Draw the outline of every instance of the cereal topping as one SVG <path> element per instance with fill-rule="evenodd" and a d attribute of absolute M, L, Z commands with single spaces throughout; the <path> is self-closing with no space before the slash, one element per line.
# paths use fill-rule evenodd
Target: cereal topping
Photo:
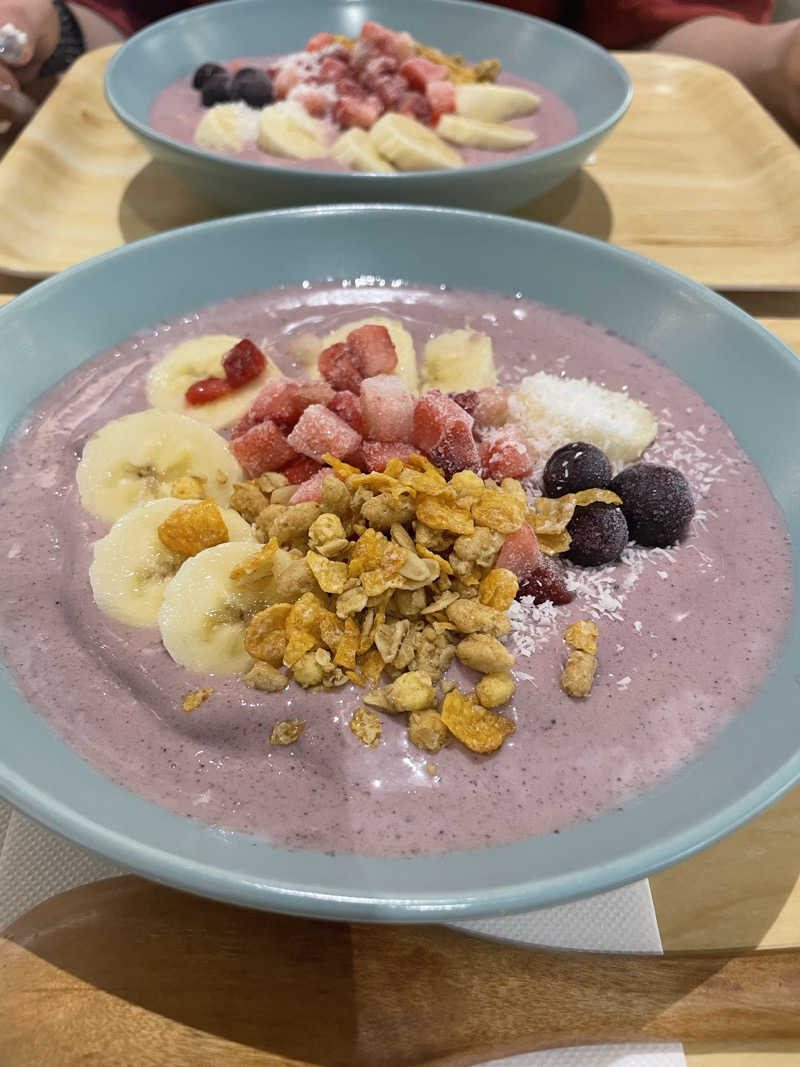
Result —
<path fill-rule="evenodd" d="M 158 536 L 163 545 L 177 554 L 188 557 L 229 540 L 228 530 L 219 507 L 213 499 L 207 499 L 179 506 L 158 526 Z"/>
<path fill-rule="evenodd" d="M 270 744 L 275 745 L 289 745 L 299 740 L 305 730 L 306 724 L 304 720 L 298 719 L 291 719 L 278 722 L 273 727 L 270 738 Z"/>
<path fill-rule="evenodd" d="M 578 620 L 570 625 L 564 632 L 564 640 L 571 648 L 595 655 L 598 647 L 598 628 L 595 622 L 588 620 Z"/>
<path fill-rule="evenodd" d="M 375 748 L 379 746 L 382 734 L 382 720 L 378 714 L 362 706 L 356 709 L 350 721 L 350 730 L 365 745 L 371 748 Z"/>
<path fill-rule="evenodd" d="M 512 720 L 496 712 L 486 709 L 475 703 L 471 695 L 464 696 L 458 689 L 454 689 L 445 696 L 441 709 L 441 717 L 444 724 L 456 738 L 473 751 L 482 754 L 493 752 L 501 746 L 504 740 L 514 732 L 516 726 Z"/>
<path fill-rule="evenodd" d="M 560 679 L 561 688 L 570 696 L 578 698 L 584 698 L 588 696 L 591 690 L 597 667 L 597 660 L 594 655 L 580 650 L 573 650 L 568 657 Z"/>
<path fill-rule="evenodd" d="M 192 712 L 205 702 L 214 691 L 211 687 L 196 690 L 185 695 L 182 702 L 184 712 Z"/>

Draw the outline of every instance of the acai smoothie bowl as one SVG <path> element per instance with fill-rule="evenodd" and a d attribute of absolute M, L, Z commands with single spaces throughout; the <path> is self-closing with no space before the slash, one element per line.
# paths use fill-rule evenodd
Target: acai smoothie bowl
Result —
<path fill-rule="evenodd" d="M 6 679 L 0 711 L 0 785 L 10 800 L 54 828 L 153 878 L 226 899 L 311 914 L 401 920 L 488 913 L 556 902 L 628 881 L 707 843 L 768 803 L 797 777 L 798 743 L 793 548 L 798 513 L 792 421 L 800 381 L 794 356 L 744 315 L 704 289 L 626 253 L 547 228 L 450 210 L 375 207 L 306 210 L 218 221 L 119 250 L 50 281 L 1 312 L 22 370 L 6 401 L 0 625 Z M 771 423 L 761 428 L 751 413 L 768 404 Z M 104 296 L 125 292 L 124 309 Z"/>
<path fill-rule="evenodd" d="M 255 0 L 232 0 L 181 13 L 135 35 L 110 62 L 106 80 L 107 97 L 119 118 L 146 143 L 157 159 L 213 200 L 238 209 L 348 200 L 424 202 L 502 210 L 528 202 L 571 174 L 624 114 L 632 92 L 626 72 L 606 51 L 557 26 L 495 7 L 452 0 L 416 1 L 399 11 L 391 5 L 262 4 Z"/>

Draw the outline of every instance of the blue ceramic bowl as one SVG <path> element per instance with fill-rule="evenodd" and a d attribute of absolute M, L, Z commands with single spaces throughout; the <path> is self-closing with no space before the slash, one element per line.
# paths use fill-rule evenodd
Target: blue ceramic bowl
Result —
<path fill-rule="evenodd" d="M 158 161 L 201 194 L 222 205 L 240 211 L 316 203 L 371 201 L 436 204 L 493 211 L 509 210 L 538 197 L 574 172 L 621 118 L 630 103 L 631 87 L 627 73 L 607 52 L 578 35 L 549 23 L 496 7 L 453 0 L 406 0 L 401 6 L 389 0 L 303 0 L 270 0 L 227 0 L 223 3 L 194 8 L 152 25 L 129 40 L 108 65 L 105 88 L 111 107 Z M 510 160 L 452 171 L 392 174 L 331 173 L 242 161 L 194 148 L 152 130 L 148 112 L 157 93 L 208 60 L 224 61 L 242 55 L 286 53 L 301 50 L 311 35 L 322 29 L 355 37 L 367 18 L 410 32 L 418 39 L 473 58 L 497 56 L 506 70 L 544 84 L 567 102 L 578 118 L 579 134 L 561 145 Z"/>
<path fill-rule="evenodd" d="M 800 360 L 743 312 L 692 281 L 616 247 L 532 223 L 447 209 L 352 205 L 223 219 L 134 243 L 71 269 L 21 295 L 0 311 L 0 332 L 16 363 L 0 394 L 0 434 L 20 419 L 39 394 L 91 356 L 151 324 L 226 298 L 306 278 L 379 276 L 509 293 L 516 291 L 603 325 L 658 355 L 724 416 L 778 499 L 793 539 L 795 576 L 800 578 L 800 464 L 798 460 L 797 413 L 800 402 Z M 336 918 L 402 921 L 439 920 L 527 909 L 592 894 L 651 873 L 712 842 L 761 810 L 800 778 L 800 625 L 796 616 L 780 655 L 761 691 L 702 752 L 677 774 L 616 810 L 553 834 L 491 849 L 404 860 L 287 851 L 242 833 L 222 831 L 168 812 L 108 781 L 66 746 L 19 696 L 9 675 L 0 676 L 0 793 L 25 812 L 74 840 L 148 877 L 195 892 L 262 908 Z"/>

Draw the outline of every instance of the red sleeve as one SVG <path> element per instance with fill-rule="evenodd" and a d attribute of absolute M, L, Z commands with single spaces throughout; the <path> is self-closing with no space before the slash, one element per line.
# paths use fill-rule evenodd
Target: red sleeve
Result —
<path fill-rule="evenodd" d="M 76 0 L 76 4 L 91 9 L 115 25 L 127 36 L 156 20 L 190 7 L 202 4 L 206 0 Z"/>
<path fill-rule="evenodd" d="M 774 0 L 732 0 L 728 2 L 717 3 L 700 0 L 585 0 L 580 6 L 580 13 L 574 21 L 574 28 L 608 48 L 623 48 L 653 40 L 676 26 L 695 18 L 718 15 L 727 16 L 755 23 L 769 23 L 774 7 Z"/>

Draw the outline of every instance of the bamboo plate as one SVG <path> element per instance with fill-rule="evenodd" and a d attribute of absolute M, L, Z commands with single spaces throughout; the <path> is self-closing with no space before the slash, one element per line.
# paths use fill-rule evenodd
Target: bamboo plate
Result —
<path fill-rule="evenodd" d="M 795 193 L 800 186 L 800 152 L 732 76 L 709 65 L 676 57 L 636 53 L 619 55 L 634 80 L 635 91 L 632 109 L 600 149 L 597 161 L 519 214 L 606 239 L 650 257 L 715 288 L 800 290 L 800 204 Z M 103 97 L 102 76 L 115 45 L 82 57 L 0 163 L 0 201 L 5 207 L 0 225 L 0 271 L 31 278 L 43 277 L 130 240 L 211 217 L 221 213 L 156 165 L 111 113 Z"/>

